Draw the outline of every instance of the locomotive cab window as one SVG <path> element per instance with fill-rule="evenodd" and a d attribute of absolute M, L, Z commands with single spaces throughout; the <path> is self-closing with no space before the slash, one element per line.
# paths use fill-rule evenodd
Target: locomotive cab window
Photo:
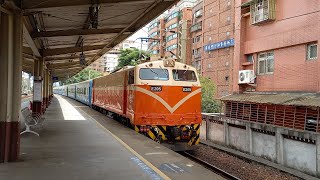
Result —
<path fill-rule="evenodd" d="M 134 71 L 132 70 L 133 71 L 129 71 L 128 78 L 128 84 L 134 84 Z"/>
<path fill-rule="evenodd" d="M 168 70 L 163 68 L 141 68 L 139 72 L 139 78 L 142 80 L 160 80 L 165 81 L 169 79 L 169 77 Z"/>
<path fill-rule="evenodd" d="M 197 78 L 195 72 L 191 70 L 179 70 L 175 69 L 173 70 L 172 71 L 174 80 L 177 81 L 189 81 L 193 82 L 197 81 Z"/>

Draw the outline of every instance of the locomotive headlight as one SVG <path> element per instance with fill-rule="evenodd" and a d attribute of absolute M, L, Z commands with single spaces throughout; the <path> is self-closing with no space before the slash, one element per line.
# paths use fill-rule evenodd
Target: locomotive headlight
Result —
<path fill-rule="evenodd" d="M 159 129 L 156 127 L 154 127 L 153 130 L 158 134 L 159 133 Z"/>

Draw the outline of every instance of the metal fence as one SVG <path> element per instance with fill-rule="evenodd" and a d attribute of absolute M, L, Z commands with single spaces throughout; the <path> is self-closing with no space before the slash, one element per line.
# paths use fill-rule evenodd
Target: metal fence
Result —
<path fill-rule="evenodd" d="M 320 108 L 318 107 L 287 106 L 285 105 L 266 104 L 248 103 L 227 101 L 225 104 L 225 116 L 229 118 L 233 118 L 239 120 L 257 122 L 265 124 L 269 124 L 284 127 L 295 129 L 315 132 L 319 132 L 319 120 Z"/>

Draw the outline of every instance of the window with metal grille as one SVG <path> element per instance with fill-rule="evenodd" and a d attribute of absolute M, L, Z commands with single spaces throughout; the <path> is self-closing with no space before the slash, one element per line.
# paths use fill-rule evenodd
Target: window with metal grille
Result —
<path fill-rule="evenodd" d="M 318 55 L 317 50 L 317 44 L 315 43 L 311 43 L 313 44 L 308 44 L 307 47 L 307 60 L 310 60 L 317 59 L 317 53 Z"/>
<path fill-rule="evenodd" d="M 272 51 L 268 51 L 270 52 L 259 53 L 258 56 L 258 73 L 261 74 L 269 74 L 274 72 L 274 52 Z"/>
<path fill-rule="evenodd" d="M 250 5 L 251 21 L 252 24 L 255 24 L 275 19 L 275 0 L 256 0 L 255 2 Z"/>
<path fill-rule="evenodd" d="M 195 36 L 197 37 L 193 38 L 193 43 L 196 43 L 200 41 L 201 37 L 201 35 L 198 35 L 200 36 Z"/>

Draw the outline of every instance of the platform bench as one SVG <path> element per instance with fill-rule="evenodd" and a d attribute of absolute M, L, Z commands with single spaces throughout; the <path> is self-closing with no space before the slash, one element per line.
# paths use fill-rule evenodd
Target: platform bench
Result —
<path fill-rule="evenodd" d="M 21 110 L 22 115 L 24 119 L 24 124 L 25 122 L 26 129 L 19 134 L 21 135 L 25 133 L 30 133 L 34 134 L 38 136 L 40 136 L 39 133 L 35 132 L 36 131 L 31 130 L 31 127 L 43 127 L 44 118 L 40 116 L 42 115 L 38 113 L 33 113 L 26 107 Z"/>

